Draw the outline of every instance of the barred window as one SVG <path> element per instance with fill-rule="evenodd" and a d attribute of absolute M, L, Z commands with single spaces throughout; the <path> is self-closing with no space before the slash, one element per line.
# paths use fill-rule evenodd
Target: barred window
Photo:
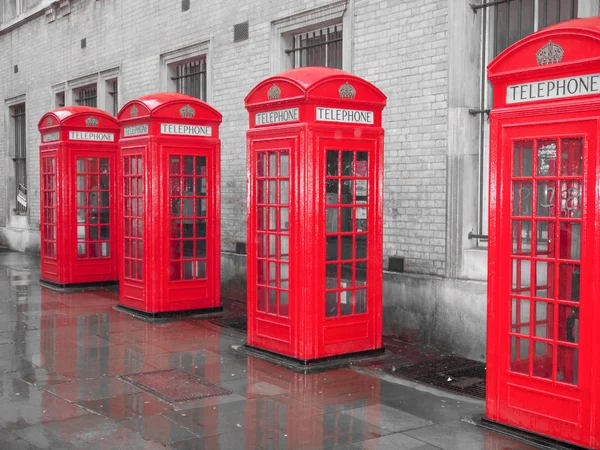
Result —
<path fill-rule="evenodd" d="M 75 103 L 80 106 L 84 106 L 97 107 L 97 89 L 96 84 L 83 87 L 74 90 Z"/>
<path fill-rule="evenodd" d="M 499 4 L 493 6 L 493 26 L 494 48 L 492 56 L 496 56 L 509 46 L 538 30 L 557 23 L 577 17 L 578 0 L 507 0 Z"/>
<path fill-rule="evenodd" d="M 108 96 L 106 102 L 106 111 L 111 114 L 115 116 L 118 114 L 119 110 L 118 101 L 119 101 L 118 96 L 118 79 L 113 79 L 106 82 Z"/>
<path fill-rule="evenodd" d="M 294 35 L 292 41 L 294 46 L 290 49 L 286 50 L 286 54 L 292 55 L 294 63 L 294 68 L 310 66 L 321 66 L 342 69 L 343 58 L 342 25 L 338 24 L 332 26 Z"/>
<path fill-rule="evenodd" d="M 27 211 L 27 182 L 26 159 L 26 113 L 25 104 L 21 104 L 11 107 L 12 133 L 12 150 L 15 178 L 16 206 L 15 211 L 23 213 Z"/>
<path fill-rule="evenodd" d="M 179 93 L 186 94 L 206 102 L 207 94 L 207 71 L 206 58 L 204 57 L 191 61 L 174 64 L 174 75 L 170 79 L 175 82 L 176 90 Z"/>

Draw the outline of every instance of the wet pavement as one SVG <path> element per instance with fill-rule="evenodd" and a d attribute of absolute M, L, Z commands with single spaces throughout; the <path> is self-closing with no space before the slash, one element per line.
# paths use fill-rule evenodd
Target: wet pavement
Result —
<path fill-rule="evenodd" d="M 152 325 L 115 311 L 118 295 L 110 291 L 61 294 L 40 287 L 38 256 L 0 251 L 0 449 L 195 449 L 447 449 L 524 450 L 532 447 L 460 420 L 484 412 L 483 402 L 414 385 L 368 367 L 355 367 L 307 375 L 299 374 L 242 353 L 231 347 L 245 343 L 244 334 L 215 325 L 206 319 Z M 133 379 L 151 382 L 152 389 L 145 392 L 143 383 L 130 384 Z M 169 403 L 165 399 L 167 395 L 186 400 Z M 163 375 L 135 376 L 136 374 L 159 371 Z M 183 381 L 170 384 L 170 376 Z M 194 397 L 196 379 L 201 385 Z M 402 357 L 395 355 L 398 364 L 402 364 Z"/>

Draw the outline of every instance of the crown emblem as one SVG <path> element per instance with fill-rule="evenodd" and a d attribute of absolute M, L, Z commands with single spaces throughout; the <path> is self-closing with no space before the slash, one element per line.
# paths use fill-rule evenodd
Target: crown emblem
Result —
<path fill-rule="evenodd" d="M 189 118 L 194 117 L 195 113 L 195 110 L 191 107 L 188 105 L 186 105 L 180 109 L 180 116 L 183 117 Z"/>
<path fill-rule="evenodd" d="M 268 91 L 267 95 L 269 100 L 279 99 L 281 95 L 281 90 L 275 83 Z"/>
<path fill-rule="evenodd" d="M 97 127 L 99 124 L 98 120 L 95 117 L 91 116 L 85 121 L 87 127 Z"/>
<path fill-rule="evenodd" d="M 544 65 L 558 63 L 562 61 L 564 54 L 564 49 L 560 45 L 556 44 L 549 40 L 549 42 L 538 50 L 536 54 L 538 65 Z"/>
<path fill-rule="evenodd" d="M 47 126 L 51 126 L 53 125 L 53 121 L 51 117 L 48 117 L 47 122 Z"/>
<path fill-rule="evenodd" d="M 138 116 L 138 110 L 136 106 L 134 104 L 130 110 L 130 117 L 134 118 Z"/>
<path fill-rule="evenodd" d="M 340 87 L 338 91 L 340 97 L 346 99 L 351 99 L 355 98 L 356 95 L 356 91 L 354 87 L 347 82 L 341 86 Z"/>

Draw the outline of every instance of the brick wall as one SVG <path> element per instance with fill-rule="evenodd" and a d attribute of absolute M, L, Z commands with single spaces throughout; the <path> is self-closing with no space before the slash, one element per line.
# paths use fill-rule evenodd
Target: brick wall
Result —
<path fill-rule="evenodd" d="M 242 101 L 252 87 L 270 74 L 271 21 L 330 3 L 325 0 L 306 0 L 254 1 L 251 6 L 232 0 L 218 1 L 194 0 L 189 11 L 181 12 L 181 0 L 148 1 L 144 0 L 81 0 L 72 2 L 71 13 L 50 23 L 42 16 L 0 37 L 0 100 L 27 93 L 28 164 L 30 227 L 35 229 L 39 223 L 39 181 L 37 120 L 52 107 L 51 85 L 120 66 L 121 103 L 160 89 L 160 55 L 195 43 L 210 41 L 212 81 L 212 104 L 223 114 L 222 137 L 222 234 L 224 250 L 234 250 L 235 241 L 245 241 L 245 134 L 248 120 Z M 445 252 L 447 120 L 447 2 L 439 0 L 354 0 L 353 72 L 376 84 L 389 98 L 384 115 L 386 132 L 385 187 L 385 256 L 406 256 L 406 270 L 443 275 Z M 250 40 L 233 44 L 233 25 L 248 20 L 250 25 Z M 0 170 L 0 216 L 7 213 L 5 170 Z M 5 122 L 0 128 L 0 165 L 7 161 Z M 87 48 L 80 49 L 81 38 L 87 38 Z M 13 74 L 13 64 L 19 64 L 19 74 Z"/>

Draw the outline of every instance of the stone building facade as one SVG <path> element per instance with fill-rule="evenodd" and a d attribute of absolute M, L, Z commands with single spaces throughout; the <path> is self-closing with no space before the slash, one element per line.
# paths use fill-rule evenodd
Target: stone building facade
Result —
<path fill-rule="evenodd" d="M 481 359 L 485 356 L 486 248 L 485 237 L 487 233 L 487 122 L 484 110 L 491 108 L 484 66 L 503 48 L 537 29 L 560 20 L 599 14 L 599 0 L 511 0 L 488 6 L 482 0 L 257 0 L 251 2 L 191 0 L 0 0 L 0 101 L 5 102 L 0 123 L 0 241 L 19 251 L 39 251 L 39 170 L 37 121 L 47 111 L 66 104 L 94 104 L 114 115 L 126 101 L 155 91 L 189 91 L 181 74 L 197 73 L 198 84 L 191 93 L 205 99 L 222 113 L 222 213 L 223 283 L 243 281 L 245 257 L 235 252 L 237 243 L 245 241 L 246 172 L 245 167 L 245 136 L 248 120 L 243 101 L 250 89 L 264 78 L 301 64 L 329 64 L 370 80 L 389 97 L 384 113 L 385 143 L 384 240 L 385 268 L 392 258 L 403 258 L 404 272 L 384 271 L 384 322 L 386 331 L 431 342 L 463 355 Z"/>

